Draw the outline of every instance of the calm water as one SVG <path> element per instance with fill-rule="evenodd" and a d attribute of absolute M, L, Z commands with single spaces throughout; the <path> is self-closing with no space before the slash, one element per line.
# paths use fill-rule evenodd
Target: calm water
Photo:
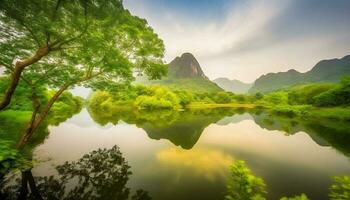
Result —
<path fill-rule="evenodd" d="M 331 177 L 337 175 L 350 175 L 350 164 L 348 156 L 350 152 L 350 139 L 346 127 L 339 128 L 339 124 L 335 123 L 324 126 L 324 122 L 297 121 L 291 118 L 270 116 L 263 113 L 254 113 L 219 110 L 219 111 L 163 113 L 144 115 L 130 114 L 114 114 L 102 116 L 98 113 L 90 113 L 84 108 L 82 112 L 57 126 L 49 126 L 49 133 L 43 142 L 34 148 L 33 159 L 36 164 L 31 171 L 34 177 L 43 177 L 57 174 L 56 166 L 61 165 L 68 161 L 75 161 L 92 151 L 101 148 L 110 148 L 117 145 L 128 163 L 132 172 L 126 184 L 133 194 L 137 189 L 144 189 L 154 200 L 175 200 L 184 199 L 219 200 L 224 198 L 226 188 L 225 184 L 228 176 L 228 167 L 237 160 L 245 160 L 253 172 L 264 179 L 267 186 L 269 199 L 278 199 L 282 196 L 306 193 L 311 199 L 318 200 L 327 199 L 328 188 L 331 183 Z M 68 183 L 68 188 L 73 186 L 75 181 Z"/>

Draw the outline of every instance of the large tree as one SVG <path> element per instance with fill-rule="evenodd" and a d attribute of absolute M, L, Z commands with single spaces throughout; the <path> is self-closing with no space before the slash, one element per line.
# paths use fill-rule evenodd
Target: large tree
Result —
<path fill-rule="evenodd" d="M 12 74 L 12 83 L 22 81 L 33 89 L 33 115 L 17 147 L 24 145 L 46 117 L 52 106 L 65 90 L 81 85 L 95 89 L 116 90 L 121 86 L 128 85 L 133 79 L 134 71 L 145 73 L 151 78 L 158 78 L 166 73 L 166 68 L 162 60 L 164 52 L 164 46 L 162 41 L 144 19 L 131 15 L 129 11 L 124 9 L 120 0 L 69 1 L 21 1 L 18 9 L 28 9 L 29 17 L 19 17 L 20 21 L 7 17 L 10 13 L 2 13 L 2 23 L 9 29 L 14 29 L 13 39 L 0 39 L 6 49 L 0 50 L 6 54 L 0 56 L 2 65 L 7 67 L 7 72 Z M 33 40 L 33 49 L 38 38 L 49 40 L 42 45 L 51 46 L 50 54 L 47 54 L 17 74 L 18 62 L 22 64 L 23 60 L 19 60 L 12 65 L 11 55 L 17 58 L 19 53 L 23 58 L 30 53 L 29 47 L 31 43 L 25 40 Z M 39 103 L 35 94 L 36 88 L 43 85 L 57 91 L 45 105 Z M 34 35 L 27 33 L 24 27 L 21 35 L 19 31 L 21 27 L 19 22 L 26 19 L 30 22 L 38 25 L 29 25 L 39 33 Z M 1 5 L 1 9 L 16 7 L 9 1 L 0 1 L 8 6 Z M 53 30 L 47 34 L 41 33 L 40 29 L 49 26 L 48 30 Z M 55 15 L 54 20 L 41 20 L 41 18 L 50 18 L 50 14 Z M 53 11 L 44 10 L 54 5 L 58 8 Z M 34 13 L 38 13 L 38 21 L 34 21 Z"/>
<path fill-rule="evenodd" d="M 57 62 L 72 63 L 71 70 L 79 70 L 79 65 L 92 66 L 97 64 L 101 67 L 105 67 L 112 62 L 125 62 L 127 67 L 131 63 L 152 72 L 147 63 L 151 60 L 158 63 L 163 54 L 163 44 L 144 20 L 131 15 L 129 11 L 124 8 L 121 0 L 0 0 L 0 66 L 6 67 L 7 73 L 11 74 L 11 80 L 0 104 L 0 110 L 9 105 L 12 96 L 21 78 L 22 74 L 30 68 L 33 71 L 47 71 L 52 68 L 57 68 L 54 73 L 61 73 L 69 75 L 69 71 Z M 96 70 L 90 70 L 89 77 Z M 48 73 L 47 75 L 55 76 L 58 74 Z M 120 73 L 125 68 L 119 67 Z M 53 67 L 53 63 L 58 64 Z"/>

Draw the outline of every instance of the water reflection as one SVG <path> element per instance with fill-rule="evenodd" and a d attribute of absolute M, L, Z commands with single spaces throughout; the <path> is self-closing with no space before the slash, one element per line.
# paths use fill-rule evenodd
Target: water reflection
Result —
<path fill-rule="evenodd" d="M 350 124 L 345 122 L 339 122 L 323 119 L 305 119 L 282 116 L 274 115 L 268 112 L 261 110 L 228 109 L 226 108 L 198 110 L 188 110 L 180 112 L 167 110 L 151 112 L 130 110 L 126 108 L 119 111 L 111 113 L 104 111 L 89 109 L 89 112 L 94 121 L 103 126 L 109 123 L 116 124 L 123 121 L 129 124 L 134 124 L 138 127 L 143 129 L 151 139 L 167 139 L 177 146 L 181 146 L 184 149 L 191 149 L 198 141 L 205 128 L 212 124 L 216 124 L 224 126 L 233 123 L 238 123 L 243 120 L 251 119 L 263 129 L 281 131 L 288 135 L 293 135 L 299 132 L 306 132 L 319 146 L 331 146 L 343 153 L 345 155 L 350 156 Z"/>
<path fill-rule="evenodd" d="M 227 170 L 228 166 L 232 164 L 234 160 L 231 155 L 225 153 L 221 151 L 215 149 L 197 148 L 191 151 L 186 151 L 176 148 L 168 148 L 170 149 L 165 149 L 157 153 L 156 157 L 159 163 L 165 167 L 163 168 L 169 169 L 172 173 L 176 173 L 177 177 L 182 176 L 188 176 L 188 174 L 183 174 L 183 172 L 190 171 L 192 176 L 204 178 L 209 181 L 213 181 L 227 177 Z"/>
<path fill-rule="evenodd" d="M 274 115 L 266 113 L 262 113 L 259 115 L 252 115 L 256 124 L 265 129 L 270 130 L 278 130 L 283 132 L 287 135 L 293 135 L 299 132 L 304 132 L 308 134 L 312 139 L 315 142 L 320 146 L 330 146 L 336 149 L 340 152 L 349 157 L 350 155 L 350 124 L 346 122 L 342 122 L 338 121 L 323 119 L 308 119 L 292 118 Z"/>
<path fill-rule="evenodd" d="M 335 175 L 350 174 L 349 159 L 342 155 L 348 156 L 350 151 L 349 124 L 326 120 L 317 120 L 294 118 L 272 115 L 261 110 L 218 109 L 149 112 L 124 109 L 114 112 L 86 109 L 72 119 L 55 127 L 45 127 L 46 132 L 36 134 L 38 139 L 33 138 L 32 143 L 28 145 L 33 153 L 33 157 L 42 161 L 32 169 L 38 192 L 46 199 L 45 191 L 55 192 L 60 196 L 61 186 L 65 189 L 62 195 L 68 195 L 70 191 L 79 190 L 90 190 L 94 194 L 98 192 L 108 191 L 109 184 L 103 186 L 107 189 L 91 190 L 92 186 L 82 189 L 80 185 L 85 185 L 83 172 L 69 171 L 70 175 L 61 174 L 58 170 L 67 159 L 70 164 L 80 162 L 75 160 L 94 149 L 103 147 L 110 149 L 114 144 L 120 146 L 133 169 L 133 174 L 128 182 L 128 186 L 132 191 L 142 187 L 151 193 L 153 199 L 224 199 L 226 179 L 228 175 L 228 166 L 236 160 L 244 160 L 251 166 L 252 171 L 266 180 L 269 192 L 269 199 L 306 192 L 310 198 L 321 200 L 327 198 L 327 188 L 330 184 L 330 177 Z M 22 175 L 27 178 L 19 180 L 16 190 L 8 190 L 6 194 L 15 193 L 18 197 L 22 180 L 30 180 L 30 174 L 27 172 Z M 85 170 L 84 174 L 90 174 L 90 170 Z M 146 194 L 140 189 L 139 195 Z M 61 181 L 62 177 L 70 181 Z M 29 182 L 25 181 L 31 191 Z M 60 172 L 68 173 L 66 169 Z M 46 177 L 47 181 L 39 178 Z M 335 149 L 343 154 L 336 153 Z M 70 196 L 62 196 L 66 199 Z"/>
<path fill-rule="evenodd" d="M 101 125 L 105 125 L 109 123 L 116 124 L 121 121 L 123 121 L 129 124 L 135 124 L 136 126 L 145 130 L 149 138 L 158 140 L 161 139 L 167 139 L 177 146 L 180 146 L 185 149 L 191 149 L 196 143 L 206 127 L 217 122 L 227 116 L 231 116 L 235 114 L 245 112 L 241 109 L 227 109 L 220 108 L 216 109 L 197 110 L 175 111 L 171 110 L 151 111 L 143 111 L 122 109 L 117 112 L 109 113 L 104 111 L 88 109 L 94 121 Z"/>
<path fill-rule="evenodd" d="M 34 177 L 30 169 L 21 172 L 21 177 L 17 178 L 14 184 L 11 180 L 7 183 L 3 183 L 3 187 L 1 197 L 5 199 L 73 199 L 82 200 L 93 199 L 110 200 L 108 199 L 124 200 L 129 199 L 130 193 L 130 189 L 126 185 L 131 174 L 130 167 L 117 146 L 107 149 L 99 149 L 86 154 L 77 161 L 69 162 L 56 166 L 56 175 L 40 177 Z M 143 190 L 137 190 L 135 194 L 130 198 L 137 200 L 146 200 L 151 199 L 147 192 Z"/>

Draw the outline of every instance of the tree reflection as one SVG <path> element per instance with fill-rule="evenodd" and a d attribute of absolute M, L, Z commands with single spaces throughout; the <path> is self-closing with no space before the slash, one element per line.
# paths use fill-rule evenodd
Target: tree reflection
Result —
<path fill-rule="evenodd" d="M 274 115 L 267 113 L 263 113 L 259 115 L 255 114 L 252 115 L 256 124 L 257 124 L 262 128 L 269 130 L 276 130 L 283 131 L 287 135 L 293 135 L 299 132 L 304 132 L 308 134 L 312 139 L 316 143 L 321 146 L 331 146 L 348 157 L 350 157 L 350 125 L 348 122 L 344 122 L 326 119 L 308 119 L 308 120 L 295 117 L 295 118 L 286 117 L 282 116 Z"/>
<path fill-rule="evenodd" d="M 168 110 L 153 111 L 137 110 L 131 110 L 126 108 L 122 108 L 115 110 L 109 112 L 105 110 L 89 107 L 88 110 L 93 120 L 101 125 L 105 125 L 109 123 L 116 124 L 120 121 L 123 121 L 129 124 L 134 124 L 138 127 L 144 129 L 149 137 L 157 140 L 162 139 L 166 139 L 172 142 L 172 143 L 185 149 L 191 149 L 196 143 L 200 137 L 204 129 L 210 125 L 217 122 L 227 116 L 231 116 L 245 111 L 238 109 L 219 108 L 213 109 L 197 109 L 180 111 Z"/>
<path fill-rule="evenodd" d="M 16 179 L 16 184 L 10 184 L 11 180 L 2 191 L 3 193 L 2 197 L 5 199 L 65 199 L 86 200 L 93 199 L 99 200 L 106 199 L 124 200 L 129 199 L 130 193 L 130 189 L 126 185 L 131 174 L 130 167 L 117 146 L 115 146 L 109 149 L 100 149 L 93 151 L 76 161 L 65 163 L 56 167 L 57 175 L 45 177 L 33 177 L 31 170 L 22 171 L 21 178 Z M 151 199 L 147 192 L 143 190 L 137 190 L 135 194 L 130 198 L 134 200 L 146 200 Z"/>

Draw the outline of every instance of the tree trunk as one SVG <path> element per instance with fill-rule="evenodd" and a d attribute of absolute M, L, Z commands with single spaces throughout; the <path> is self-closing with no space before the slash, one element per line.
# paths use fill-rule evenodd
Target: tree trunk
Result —
<path fill-rule="evenodd" d="M 32 118 L 27 127 L 23 133 L 21 138 L 19 142 L 17 144 L 17 148 L 19 149 L 23 147 L 28 141 L 29 139 L 37 128 L 38 128 L 47 115 L 53 105 L 60 96 L 69 86 L 70 85 L 65 85 L 61 87 L 49 101 L 38 116 L 35 110 L 33 112 Z"/>
<path fill-rule="evenodd" d="M 5 93 L 2 101 L 0 104 L 0 110 L 2 110 L 8 106 L 10 104 L 12 96 L 15 91 L 20 79 L 22 73 L 25 68 L 35 63 L 45 56 L 50 52 L 50 48 L 49 46 L 45 46 L 40 48 L 31 57 L 24 60 L 21 60 L 16 62 L 14 70 L 11 77 L 11 82 L 7 89 Z"/>
<path fill-rule="evenodd" d="M 40 200 L 42 200 L 42 198 L 39 191 L 37 187 L 33 176 L 31 170 L 28 170 L 23 173 L 26 177 L 26 178 L 28 181 L 29 186 L 32 194 L 35 198 L 35 199 Z"/>
<path fill-rule="evenodd" d="M 26 177 L 25 172 L 21 172 L 22 177 L 21 182 L 21 186 L 20 193 L 18 198 L 19 200 L 26 199 L 28 194 L 28 188 L 27 181 L 28 183 L 27 176 Z"/>

